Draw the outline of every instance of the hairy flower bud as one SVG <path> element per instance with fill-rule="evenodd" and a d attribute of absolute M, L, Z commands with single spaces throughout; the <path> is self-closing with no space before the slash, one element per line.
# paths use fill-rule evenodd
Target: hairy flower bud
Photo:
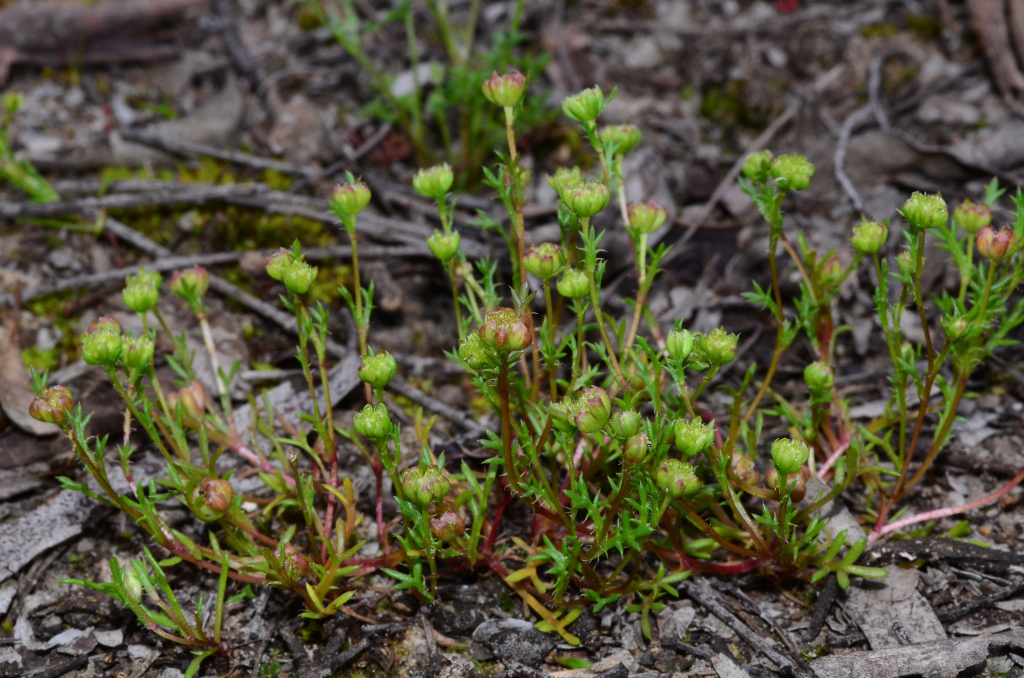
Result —
<path fill-rule="evenodd" d="M 665 221 L 667 217 L 667 213 L 661 205 L 651 200 L 645 203 L 632 203 L 628 209 L 628 215 L 630 226 L 641 234 L 650 234 L 659 228 Z"/>
<path fill-rule="evenodd" d="M 573 299 L 580 299 L 588 295 L 590 290 L 589 278 L 585 272 L 578 269 L 572 268 L 564 271 L 556 286 L 558 291 L 562 296 Z"/>
<path fill-rule="evenodd" d="M 754 461 L 746 455 L 738 451 L 734 450 L 731 455 L 730 464 L 734 476 L 743 483 L 749 486 L 756 486 L 760 480 L 760 474 L 754 467 Z"/>
<path fill-rule="evenodd" d="M 645 433 L 639 433 L 627 439 L 623 451 L 623 463 L 629 467 L 636 467 L 643 463 L 648 453 L 650 446 L 650 442 Z"/>
<path fill-rule="evenodd" d="M 73 407 L 73 403 L 69 389 L 61 384 L 43 390 L 40 396 L 35 398 L 29 406 L 29 415 L 38 421 L 57 425 L 63 427 L 67 422 Z"/>
<path fill-rule="evenodd" d="M 188 301 L 197 301 L 204 296 L 209 286 L 209 272 L 203 267 L 197 265 L 183 271 L 176 271 L 172 274 L 171 285 L 171 292 Z"/>
<path fill-rule="evenodd" d="M 556 192 L 562 200 L 568 204 L 564 195 L 568 187 L 573 186 L 582 181 L 582 173 L 578 165 L 571 168 L 561 167 L 557 168 L 554 175 L 547 175 L 546 179 L 548 183 Z"/>
<path fill-rule="evenodd" d="M 815 168 L 803 155 L 792 154 L 776 157 L 770 167 L 770 174 L 784 191 L 803 190 L 809 187 L 810 181 L 815 173 Z"/>
<path fill-rule="evenodd" d="M 563 111 L 567 117 L 581 123 L 587 123 L 596 120 L 602 110 L 604 103 L 604 97 L 600 87 L 596 86 L 584 90 L 563 100 L 562 105 Z"/>
<path fill-rule="evenodd" d="M 385 439 L 392 432 L 392 423 L 386 406 L 382 403 L 375 406 L 368 404 L 354 416 L 353 424 L 356 431 L 367 438 L 377 441 Z"/>
<path fill-rule="evenodd" d="M 735 356 L 737 348 L 738 335 L 726 332 L 723 328 L 717 328 L 708 333 L 699 337 L 700 348 L 704 355 L 711 364 L 720 366 L 731 362 Z"/>
<path fill-rule="evenodd" d="M 204 478 L 194 490 L 192 496 L 192 508 L 195 515 L 205 522 L 212 522 L 223 518 L 229 509 L 234 495 L 230 482 L 222 479 Z"/>
<path fill-rule="evenodd" d="M 916 271 L 916 262 L 910 251 L 905 250 L 897 256 L 897 264 L 899 269 L 904 276 L 912 277 Z"/>
<path fill-rule="evenodd" d="M 441 541 L 450 543 L 463 534 L 465 530 L 465 520 L 457 513 L 453 511 L 446 511 L 438 518 L 430 520 L 430 529 L 435 538 Z"/>
<path fill-rule="evenodd" d="M 290 543 L 286 543 L 281 546 L 278 554 L 280 559 L 285 567 L 292 573 L 296 575 L 296 579 L 307 574 L 309 570 L 309 564 L 306 558 Z"/>
<path fill-rule="evenodd" d="M 942 315 L 941 322 L 945 335 L 951 343 L 959 340 L 967 335 L 971 328 L 971 323 L 964 317 L 957 314 L 952 316 L 948 315 Z"/>
<path fill-rule="evenodd" d="M 526 270 L 547 282 L 562 272 L 565 266 L 565 257 L 560 246 L 553 243 L 546 242 L 531 247 L 524 256 L 524 263 Z"/>
<path fill-rule="evenodd" d="M 182 387 L 178 390 L 178 400 L 187 414 L 194 419 L 199 419 L 204 416 L 207 405 L 207 396 L 204 388 L 201 383 L 197 381 L 193 381 L 188 386 Z"/>
<path fill-rule="evenodd" d="M 397 366 L 395 359 L 389 352 L 383 351 L 373 355 L 364 356 L 358 374 L 361 380 L 376 388 L 383 388 L 389 384 L 396 374 Z"/>
<path fill-rule="evenodd" d="M 874 220 L 868 220 L 864 219 L 862 223 L 854 227 L 853 235 L 851 242 L 854 249 L 864 255 L 875 255 L 886 242 L 888 233 L 885 225 Z"/>
<path fill-rule="evenodd" d="M 687 458 L 703 452 L 714 441 L 714 426 L 697 420 L 688 420 L 680 419 L 675 422 L 673 429 L 676 445 Z"/>
<path fill-rule="evenodd" d="M 433 234 L 427 238 L 427 245 L 435 256 L 443 262 L 447 262 L 456 256 L 458 252 L 461 240 L 460 234 L 456 231 L 445 233 L 435 230 Z"/>
<path fill-rule="evenodd" d="M 131 275 L 126 278 L 126 286 L 122 293 L 122 297 L 126 306 L 134 312 L 141 314 L 145 313 L 155 307 L 159 298 L 159 289 L 162 282 L 162 277 L 160 273 L 141 270 L 137 275 Z"/>
<path fill-rule="evenodd" d="M 634 125 L 630 124 L 606 125 L 599 133 L 602 142 L 606 143 L 612 140 L 616 145 L 616 152 L 619 158 L 623 156 L 638 146 L 642 137 L 640 130 Z"/>
<path fill-rule="evenodd" d="M 404 472 L 401 481 L 401 487 L 406 499 L 414 502 L 423 507 L 439 502 L 445 498 L 450 490 L 450 482 L 446 475 L 435 466 L 429 466 L 424 470 L 415 465 Z"/>
<path fill-rule="evenodd" d="M 480 370 L 491 366 L 494 363 L 486 345 L 480 337 L 479 333 L 471 331 L 461 343 L 459 349 L 459 356 L 472 370 Z"/>
<path fill-rule="evenodd" d="M 266 272 L 273 280 L 282 281 L 286 270 L 291 266 L 292 254 L 290 250 L 282 247 L 276 252 L 268 256 L 265 265 Z"/>
<path fill-rule="evenodd" d="M 293 258 L 291 264 L 285 269 L 282 281 L 289 292 L 296 295 L 305 294 L 316 280 L 318 273 L 318 268 L 311 266 L 300 258 Z"/>
<path fill-rule="evenodd" d="M 992 219 L 992 215 L 991 208 L 986 204 L 976 204 L 968 199 L 959 205 L 954 212 L 954 220 L 957 225 L 970 235 L 975 235 L 982 229 L 991 225 Z"/>
<path fill-rule="evenodd" d="M 482 90 L 485 97 L 493 104 L 504 107 L 513 107 L 518 104 L 523 94 L 526 79 L 522 73 L 516 72 L 500 75 L 494 71 L 491 76 L 483 81 Z"/>
<path fill-rule="evenodd" d="M 141 578 L 130 561 L 124 567 L 122 571 L 123 575 L 123 585 L 126 596 L 131 603 L 140 604 L 144 588 Z"/>
<path fill-rule="evenodd" d="M 997 231 L 988 225 L 980 230 L 976 239 L 976 245 L 979 255 L 993 261 L 999 261 L 1004 258 L 1015 243 L 1015 233 L 1010 227 L 1004 226 Z"/>
<path fill-rule="evenodd" d="M 515 310 L 508 308 L 500 308 L 486 314 L 484 325 L 479 330 L 479 336 L 487 346 L 500 351 L 509 352 L 523 350 L 532 343 L 532 336 L 522 318 Z"/>
<path fill-rule="evenodd" d="M 823 396 L 829 394 L 833 388 L 835 376 L 834 370 L 829 364 L 824 361 L 817 361 L 808 365 L 804 371 L 804 378 L 813 396 Z"/>
<path fill-rule="evenodd" d="M 581 181 L 574 185 L 567 187 L 562 197 L 569 209 L 580 218 L 590 218 L 603 210 L 610 200 L 610 193 L 608 187 L 597 181 L 589 182 Z"/>
<path fill-rule="evenodd" d="M 773 464 L 779 474 L 791 475 L 798 472 L 803 465 L 807 462 L 810 452 L 809 448 L 803 442 L 791 439 L 776 439 L 771 446 L 771 453 Z"/>
<path fill-rule="evenodd" d="M 905 203 L 900 213 L 914 228 L 925 230 L 945 225 L 948 221 L 948 208 L 940 194 L 931 195 L 915 191 Z"/>
<path fill-rule="evenodd" d="M 685 362 L 689 357 L 693 347 L 694 341 L 693 335 L 687 330 L 673 330 L 669 332 L 666 338 L 666 347 L 669 355 L 673 360 Z"/>
<path fill-rule="evenodd" d="M 153 341 L 148 334 L 144 334 L 137 337 L 131 338 L 125 346 L 121 361 L 124 366 L 130 370 L 135 370 L 142 371 L 148 368 L 152 363 L 154 354 L 155 346 Z"/>
<path fill-rule="evenodd" d="M 609 420 L 611 409 L 611 402 L 606 390 L 596 386 L 588 386 L 579 393 L 574 400 L 577 406 L 573 414 L 573 420 L 579 430 L 585 433 L 593 433 L 602 429 Z"/>
<path fill-rule="evenodd" d="M 702 485 L 701 481 L 697 478 L 692 466 L 688 463 L 672 458 L 666 458 L 658 466 L 654 474 L 654 478 L 657 485 L 661 490 L 673 498 L 678 498 L 692 494 L 699 490 Z"/>
<path fill-rule="evenodd" d="M 641 427 L 643 422 L 643 417 L 638 412 L 631 410 L 617 412 L 612 416 L 608 422 L 606 430 L 608 434 L 612 437 L 620 440 L 624 440 L 637 434 Z"/>
<path fill-rule="evenodd" d="M 91 324 L 87 330 L 81 337 L 83 358 L 86 363 L 94 365 L 113 366 L 122 355 L 122 336 L 120 327 L 116 320 L 109 316 L 102 316 Z"/>
<path fill-rule="evenodd" d="M 767 150 L 763 150 L 758 152 L 748 154 L 744 161 L 743 170 L 744 175 L 751 180 L 760 183 L 764 183 L 768 179 L 773 158 L 771 151 Z"/>
<path fill-rule="evenodd" d="M 447 163 L 423 169 L 418 171 L 413 180 L 413 188 L 424 197 L 440 200 L 448 193 L 452 186 L 454 177 L 451 167 Z"/>
<path fill-rule="evenodd" d="M 834 289 L 841 281 L 843 276 L 843 266 L 837 256 L 833 255 L 823 262 L 820 269 L 820 280 L 823 287 L 828 290 Z"/>
<path fill-rule="evenodd" d="M 336 186 L 333 192 L 330 202 L 330 207 L 335 214 L 353 216 L 362 212 L 369 203 L 372 196 L 370 189 L 364 182 L 358 181 L 354 183 L 343 183 Z"/>

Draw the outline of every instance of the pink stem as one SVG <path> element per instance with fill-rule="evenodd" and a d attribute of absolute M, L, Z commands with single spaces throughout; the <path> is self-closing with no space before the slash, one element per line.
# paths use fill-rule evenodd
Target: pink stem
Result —
<path fill-rule="evenodd" d="M 929 511 L 905 518 L 875 530 L 869 535 L 868 540 L 873 541 L 886 534 L 920 522 L 951 516 L 988 505 L 999 500 L 1024 480 L 1024 466 L 1020 471 L 1005 485 L 995 492 L 978 500 L 958 506 Z"/>
<path fill-rule="evenodd" d="M 230 449 L 239 454 L 255 467 L 264 472 L 271 474 L 275 474 L 280 471 L 267 461 L 261 460 L 259 456 L 251 450 L 240 443 L 230 443 Z M 294 487 L 295 483 L 294 478 L 283 472 L 280 473 L 287 484 Z"/>
<path fill-rule="evenodd" d="M 851 441 L 849 437 L 846 437 L 822 465 L 818 472 L 818 478 L 825 482 L 825 474 L 844 452 L 849 448 Z"/>

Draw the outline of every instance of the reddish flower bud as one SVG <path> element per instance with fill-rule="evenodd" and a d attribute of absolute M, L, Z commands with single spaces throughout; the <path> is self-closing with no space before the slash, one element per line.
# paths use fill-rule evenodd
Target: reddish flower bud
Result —
<path fill-rule="evenodd" d="M 309 569 L 309 564 L 306 558 L 290 543 L 285 543 L 279 550 L 279 557 L 282 562 L 292 573 L 296 573 L 301 576 L 307 574 Z"/>
<path fill-rule="evenodd" d="M 204 296 L 209 286 L 209 272 L 203 267 L 197 265 L 183 271 L 176 271 L 172 274 L 171 285 L 171 291 L 178 296 L 191 302 L 196 301 Z"/>
<path fill-rule="evenodd" d="M 962 204 L 957 207 L 954 213 L 954 222 L 970 235 L 975 235 L 983 228 L 990 226 L 992 219 L 992 215 L 990 207 L 985 204 L 978 205 L 969 200 L 965 200 Z"/>
<path fill-rule="evenodd" d="M 491 76 L 483 81 L 482 90 L 485 97 L 493 104 L 504 107 L 514 107 L 522 97 L 525 85 L 525 77 L 522 73 L 516 72 L 500 75 L 494 71 Z"/>
<path fill-rule="evenodd" d="M 1004 226 L 997 231 L 988 226 L 981 229 L 977 236 L 976 244 L 979 254 L 993 261 L 999 261 L 1004 258 L 1015 243 L 1015 233 L 1010 227 Z"/>
<path fill-rule="evenodd" d="M 500 351 L 509 352 L 523 350 L 532 343 L 532 336 L 520 315 L 510 308 L 500 308 L 487 313 L 485 323 L 479 330 L 479 335 L 482 341 L 490 347 Z"/>
<path fill-rule="evenodd" d="M 452 511 L 445 511 L 440 518 L 430 519 L 430 528 L 433 535 L 441 541 L 450 543 L 459 536 L 463 534 L 465 530 L 465 521 L 460 515 Z"/>
<path fill-rule="evenodd" d="M 178 399 L 187 414 L 194 419 L 201 419 L 205 414 L 207 403 L 207 396 L 204 388 L 201 383 L 197 381 L 193 381 L 189 386 L 183 387 L 178 390 Z"/>
<path fill-rule="evenodd" d="M 227 512 L 234 496 L 233 489 L 229 481 L 215 478 L 204 478 L 195 489 L 192 496 L 193 503 L 192 508 L 195 515 L 205 522 L 211 522 L 221 519 Z"/>
<path fill-rule="evenodd" d="M 628 215 L 630 226 L 638 232 L 642 234 L 649 234 L 653 232 L 663 225 L 667 217 L 666 210 L 655 201 L 651 200 L 645 203 L 632 203 L 628 209 Z"/>
<path fill-rule="evenodd" d="M 65 386 L 60 385 L 44 389 L 40 396 L 34 399 L 29 408 L 29 413 L 34 419 L 46 423 L 54 424 L 63 427 L 66 423 L 73 407 L 73 403 L 70 392 Z"/>

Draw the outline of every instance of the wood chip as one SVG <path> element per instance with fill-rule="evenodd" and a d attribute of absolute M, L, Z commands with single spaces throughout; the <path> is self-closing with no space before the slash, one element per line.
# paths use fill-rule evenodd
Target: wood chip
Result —
<path fill-rule="evenodd" d="M 0 405 L 8 419 L 21 430 L 36 436 L 50 436 L 58 433 L 59 429 L 56 425 L 39 422 L 30 416 L 28 410 L 35 397 L 29 386 L 30 380 L 22 360 L 16 337 L 11 330 L 11 323 L 5 328 L 0 327 Z"/>
<path fill-rule="evenodd" d="M 917 590 L 919 571 L 912 569 L 903 571 L 897 567 L 888 567 L 889 575 L 883 579 L 861 581 L 859 586 L 849 588 L 845 610 L 854 620 L 866 636 L 873 650 L 878 650 L 902 646 L 908 637 L 911 643 L 917 644 L 946 638 L 945 630 L 928 601 Z"/>

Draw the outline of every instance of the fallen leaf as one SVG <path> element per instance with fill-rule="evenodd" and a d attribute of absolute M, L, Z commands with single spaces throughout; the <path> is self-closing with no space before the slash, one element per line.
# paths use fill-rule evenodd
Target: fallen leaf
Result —
<path fill-rule="evenodd" d="M 23 364 L 17 342 L 9 327 L 0 328 L 0 406 L 9 420 L 20 429 L 35 436 L 48 436 L 57 434 L 60 429 L 55 425 L 37 421 L 28 414 L 29 407 L 35 397 L 29 386 L 29 376 Z"/>

